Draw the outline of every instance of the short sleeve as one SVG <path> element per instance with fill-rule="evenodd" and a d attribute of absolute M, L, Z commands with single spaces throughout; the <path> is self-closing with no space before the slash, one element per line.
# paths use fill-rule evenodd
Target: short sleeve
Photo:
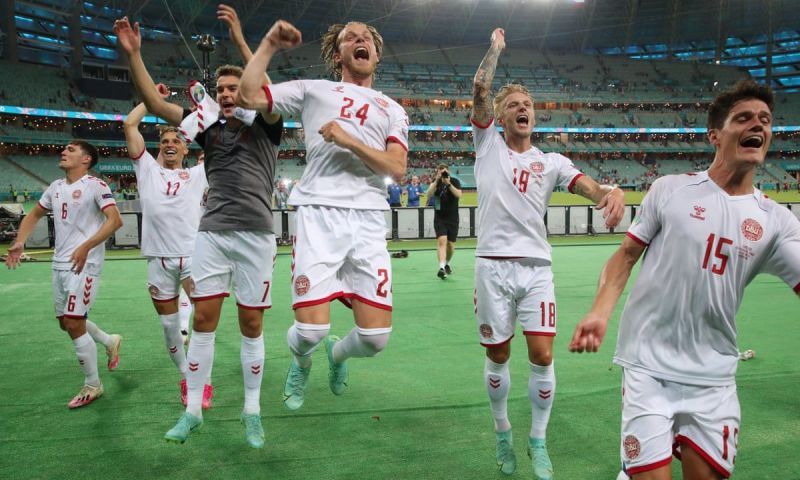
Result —
<path fill-rule="evenodd" d="M 102 210 L 104 210 L 109 207 L 117 205 L 116 204 L 113 194 L 110 189 L 106 183 L 100 180 L 96 180 L 94 191 L 95 191 L 95 201 L 98 207 Z"/>
<path fill-rule="evenodd" d="M 267 99 L 268 105 L 267 109 L 269 113 L 279 113 L 285 117 L 297 116 L 302 112 L 307 86 L 305 80 L 295 80 L 276 84 L 263 86 L 264 91 Z"/>
<path fill-rule="evenodd" d="M 157 162 L 149 152 L 146 149 L 136 158 L 131 157 L 137 179 L 144 173 L 157 166 Z"/>
<path fill-rule="evenodd" d="M 392 112 L 390 119 L 391 122 L 387 139 L 387 146 L 389 142 L 396 143 L 403 147 L 408 152 L 408 132 L 409 126 L 408 117 L 404 109 L 398 105 L 390 111 Z"/>
<path fill-rule="evenodd" d="M 257 126 L 263 130 L 269 139 L 274 145 L 279 146 L 280 144 L 281 138 L 283 131 L 283 118 L 279 117 L 277 121 L 271 124 L 266 121 L 260 112 L 256 114 L 256 116 L 253 125 Z"/>
<path fill-rule="evenodd" d="M 39 200 L 38 199 L 38 203 L 44 210 L 52 211 L 52 193 L 54 188 L 52 183 L 48 187 L 41 196 Z"/>
<path fill-rule="evenodd" d="M 791 213 L 782 211 L 780 216 L 786 218 L 774 223 L 782 229 L 771 254 L 766 261 L 765 270 L 769 273 L 776 275 L 789 285 L 798 294 L 800 294 L 800 222 Z"/>
<path fill-rule="evenodd" d="M 649 191 L 645 196 L 630 227 L 626 235 L 643 246 L 648 246 L 657 233 L 660 231 L 662 222 L 663 195 L 664 185 L 663 179 L 659 179 L 654 182 Z"/>
<path fill-rule="evenodd" d="M 498 141 L 499 139 L 502 143 L 502 139 L 494 123 L 493 119 L 491 119 L 484 125 L 480 124 L 471 118 L 473 139 L 476 155 L 476 163 L 485 156 Z"/>
<path fill-rule="evenodd" d="M 572 193 L 577 180 L 584 175 L 581 171 L 577 169 L 569 158 L 559 154 L 550 154 L 557 159 L 557 177 L 556 184 L 560 186 L 565 187 Z"/>
<path fill-rule="evenodd" d="M 196 176 L 202 179 L 201 183 L 203 184 L 203 188 L 207 188 L 208 184 L 204 165 L 200 164 L 190 168 L 190 176 L 192 177 Z"/>

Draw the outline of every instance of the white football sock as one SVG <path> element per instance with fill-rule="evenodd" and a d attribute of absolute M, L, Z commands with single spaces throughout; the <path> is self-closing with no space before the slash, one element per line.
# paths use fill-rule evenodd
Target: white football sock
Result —
<path fill-rule="evenodd" d="M 240 356 L 244 381 L 244 407 L 243 412 L 246 414 L 260 414 L 260 392 L 263 375 L 265 352 L 263 334 L 256 338 L 251 338 L 242 336 L 241 345 Z"/>
<path fill-rule="evenodd" d="M 507 403 L 510 390 L 511 382 L 508 363 L 499 364 L 486 357 L 485 361 L 484 376 L 485 383 L 490 401 L 490 405 L 495 425 L 495 431 L 500 432 L 504 432 L 511 429 L 511 425 L 508 418 L 507 407 Z"/>
<path fill-rule="evenodd" d="M 159 315 L 160 321 L 162 325 L 164 334 L 165 341 L 168 353 L 181 375 L 185 377 L 187 369 L 186 362 L 186 355 L 183 348 L 183 337 L 180 331 L 180 321 L 178 313 L 164 315 Z"/>
<path fill-rule="evenodd" d="M 312 324 L 302 323 L 295 321 L 287 333 L 287 341 L 290 351 L 292 352 L 297 363 L 302 368 L 308 368 L 312 362 L 312 354 L 328 334 L 330 330 L 330 324 Z"/>
<path fill-rule="evenodd" d="M 111 336 L 99 328 L 96 324 L 91 321 L 87 319 L 86 322 L 86 327 L 87 333 L 89 333 L 95 342 L 99 343 L 107 347 L 111 345 Z"/>
<path fill-rule="evenodd" d="M 365 328 L 355 327 L 342 340 L 336 343 L 333 349 L 332 355 L 334 362 L 341 363 L 350 358 L 357 357 L 355 358 L 371 357 L 376 355 L 384 349 L 388 341 L 392 328 Z"/>
<path fill-rule="evenodd" d="M 529 437 L 543 439 L 546 437 L 546 432 L 552 408 L 555 392 L 556 381 L 554 371 L 554 364 L 543 366 L 537 365 L 529 362 L 531 370 L 528 386 L 528 394 L 532 407 L 532 425 Z"/>
<path fill-rule="evenodd" d="M 193 331 L 190 340 L 187 356 L 187 372 L 186 376 L 188 392 L 187 401 L 187 412 L 198 417 L 202 417 L 202 398 L 205 381 L 208 378 L 210 369 L 214 359 L 215 341 L 215 332 L 201 332 Z"/>
<path fill-rule="evenodd" d="M 89 333 L 85 334 L 73 340 L 73 343 L 80 366 L 85 376 L 85 384 L 95 386 L 99 386 L 101 383 L 99 377 L 97 362 L 97 350 L 96 343 Z"/>

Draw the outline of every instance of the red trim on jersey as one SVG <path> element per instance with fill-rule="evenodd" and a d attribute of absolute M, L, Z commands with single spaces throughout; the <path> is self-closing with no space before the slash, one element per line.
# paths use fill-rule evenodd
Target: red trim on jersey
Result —
<path fill-rule="evenodd" d="M 630 238 L 634 241 L 640 245 L 644 247 L 648 247 L 650 245 L 649 244 L 640 239 L 630 232 L 626 232 L 626 236 Z"/>
<path fill-rule="evenodd" d="M 197 297 L 199 296 L 191 297 L 189 298 L 194 302 L 210 300 L 222 297 L 228 297 L 231 295 L 227 292 L 223 293 L 221 293 L 212 295 Z"/>
<path fill-rule="evenodd" d="M 653 470 L 669 465 L 671 462 L 671 457 L 667 457 L 667 458 L 657 462 L 645 465 L 634 467 L 626 467 L 625 469 L 626 473 L 630 476 L 641 473 Z"/>
<path fill-rule="evenodd" d="M 800 283 L 798 283 L 793 289 L 795 293 L 800 294 Z"/>
<path fill-rule="evenodd" d="M 177 299 L 178 299 L 180 295 L 178 295 L 169 299 L 158 299 L 151 297 L 151 300 L 156 303 L 167 303 L 172 302 Z"/>
<path fill-rule="evenodd" d="M 291 307 L 295 310 L 301 308 L 327 303 L 344 296 L 346 292 L 340 291 L 320 299 L 294 303 Z"/>
<path fill-rule="evenodd" d="M 41 204 L 41 202 L 37 201 L 37 204 L 43 209 L 49 211 L 50 211 L 52 210 L 48 208 Z"/>
<path fill-rule="evenodd" d="M 55 317 L 59 320 L 63 320 L 64 316 L 63 313 L 62 315 L 58 315 Z"/>
<path fill-rule="evenodd" d="M 268 113 L 272 113 L 273 104 L 273 100 L 270 89 L 269 89 L 268 85 L 263 85 L 262 87 L 266 95 L 267 103 L 268 103 L 267 107 L 267 111 Z"/>
<path fill-rule="evenodd" d="M 568 190 L 570 193 L 574 193 L 573 189 L 578 180 L 579 179 L 584 176 L 586 176 L 582 173 L 580 173 L 573 177 L 573 178 L 568 186 Z"/>
<path fill-rule="evenodd" d="M 271 304 L 270 306 L 250 306 L 242 304 L 238 302 L 235 304 L 240 308 L 248 310 L 255 310 L 262 311 L 271 308 Z"/>
<path fill-rule="evenodd" d="M 501 346 L 511 341 L 514 337 L 513 333 L 508 339 L 502 342 L 495 344 L 489 344 L 481 342 L 479 343 L 483 346 L 488 348 L 489 347 Z"/>
<path fill-rule="evenodd" d="M 408 149 L 407 145 L 398 138 L 394 136 L 389 136 L 386 141 L 387 144 L 391 142 L 399 144 L 404 150 L 408 151 Z"/>
<path fill-rule="evenodd" d="M 384 310 L 388 311 L 392 311 L 392 306 L 390 305 L 382 304 L 366 298 L 354 293 L 348 293 L 343 296 L 343 298 L 350 299 L 355 299 L 367 305 Z M 352 308 L 352 302 L 349 307 Z"/>
<path fill-rule="evenodd" d="M 138 155 L 134 157 L 135 156 L 129 156 L 130 159 L 134 161 L 136 161 L 140 159 L 146 152 L 146 149 L 142 149 L 144 150 Z"/>
<path fill-rule="evenodd" d="M 544 332 L 528 331 L 524 331 L 523 329 L 523 334 L 527 336 L 529 335 L 532 336 L 545 336 L 552 337 L 556 336 L 556 332 Z"/>
<path fill-rule="evenodd" d="M 115 202 L 106 205 L 101 208 L 101 211 L 103 211 L 107 208 L 114 206 L 116 206 L 116 204 Z"/>
<path fill-rule="evenodd" d="M 676 444 L 673 448 L 673 452 L 677 458 L 681 458 L 679 452 L 677 449 L 677 444 L 684 444 L 692 449 L 697 453 L 711 466 L 724 478 L 729 478 L 731 474 L 730 472 L 720 465 L 706 452 L 698 445 L 686 436 L 680 435 L 676 435 L 675 440 Z"/>
<path fill-rule="evenodd" d="M 489 127 L 492 123 L 493 121 L 493 117 L 490 117 L 486 124 L 484 125 L 481 124 L 477 122 L 474 118 L 470 117 L 470 121 L 472 125 L 476 127 L 481 129 L 485 129 Z"/>
<path fill-rule="evenodd" d="M 74 315 L 64 314 L 62 317 L 65 319 L 79 319 L 84 320 L 86 319 L 88 315 L 87 314 L 81 315 Z"/>

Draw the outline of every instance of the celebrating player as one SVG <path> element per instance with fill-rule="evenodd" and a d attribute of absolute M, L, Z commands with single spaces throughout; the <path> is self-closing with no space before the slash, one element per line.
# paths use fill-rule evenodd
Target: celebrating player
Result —
<path fill-rule="evenodd" d="M 746 79 L 717 97 L 708 109 L 708 139 L 715 149 L 714 161 L 707 171 L 661 177 L 653 185 L 619 249 L 604 267 L 592 308 L 576 327 L 569 350 L 596 352 L 603 341 L 610 316 L 638 259 L 647 251 L 622 314 L 614 362 L 623 367 L 623 401 L 620 451 L 625 471 L 635 479 L 671 479 L 671 457 L 673 453 L 682 460 L 683 478 L 699 479 L 728 478 L 733 470 L 740 430 L 740 408 L 734 379 L 738 363 L 735 316 L 747 284 L 761 271 L 778 275 L 800 295 L 800 223 L 789 211 L 769 199 L 752 185 L 757 166 L 763 165 L 772 137 L 773 92 L 767 87 Z"/>
<path fill-rule="evenodd" d="M 103 344 L 106 349 L 109 370 L 115 370 L 119 363 L 119 353 L 122 337 L 115 334 L 109 335 L 87 318 L 99 288 L 99 279 L 104 261 L 105 241 L 123 225 L 114 198 L 108 186 L 98 178 L 88 175 L 88 170 L 98 163 L 98 153 L 95 147 L 85 141 L 72 140 L 61 153 L 59 166 L 65 173 L 65 178 L 56 180 L 47 188 L 34 208 L 21 222 L 16 240 L 8 250 L 6 265 L 13 270 L 19 264 L 25 242 L 39 220 L 49 211 L 54 211 L 55 247 L 52 264 L 52 283 L 55 311 L 61 327 L 72 339 L 81 368 L 85 376 L 84 386 L 68 405 L 71 409 L 88 405 L 104 393 L 98 371 L 96 342 Z"/>
<path fill-rule="evenodd" d="M 528 442 L 528 452 L 531 456 L 534 477 L 543 480 L 553 478 L 553 470 L 546 447 L 545 436 L 555 393 L 555 378 L 552 354 L 553 341 L 556 331 L 556 308 L 550 250 L 546 237 L 544 218 L 552 191 L 558 185 L 595 202 L 598 209 L 604 209 L 607 227 L 617 226 L 624 211 L 624 197 L 621 190 L 599 184 L 576 169 L 570 160 L 557 153 L 544 153 L 531 144 L 531 135 L 534 124 L 533 100 L 527 89 L 519 84 L 506 85 L 497 92 L 492 105 L 490 94 L 498 59 L 505 46 L 504 31 L 496 28 L 491 37 L 491 45 L 474 78 L 472 120 L 476 154 L 475 175 L 478 193 L 477 244 L 475 274 L 475 309 L 481 344 L 486 347 L 484 378 L 495 422 L 496 440 L 496 459 L 503 473 L 510 475 L 516 468 L 507 404 L 510 388 L 509 366 L 510 344 L 518 320 L 525 335 L 531 372 L 528 384 L 528 394 L 532 410 L 532 426 Z M 495 120 L 504 130 L 504 139 L 495 127 Z"/>
<path fill-rule="evenodd" d="M 387 344 L 391 330 L 392 286 L 390 257 L 386 248 L 384 210 L 388 209 L 383 177 L 388 175 L 399 181 L 406 171 L 408 121 L 404 110 L 393 100 L 372 89 L 375 70 L 383 50 L 383 40 L 375 28 L 358 22 L 330 26 L 322 41 L 322 57 L 341 81 L 299 80 L 263 87 L 264 99 L 260 80 L 274 54 L 281 49 L 300 45 L 301 33 L 286 21 L 278 21 L 268 32 L 245 69 L 239 99 L 241 106 L 301 116 L 308 154 L 308 164 L 300 181 L 292 190 L 288 203 L 297 209 L 293 272 L 293 303 L 295 322 L 288 332 L 287 339 L 293 358 L 285 384 L 285 406 L 294 411 L 303 405 L 313 352 L 330 331 L 330 302 L 338 298 L 353 308 L 356 326 L 343 340 L 331 335 L 326 342 L 329 370 L 329 387 L 337 396 L 345 391 L 348 379 L 346 360 L 352 357 L 371 357 L 382 351 Z"/>
<path fill-rule="evenodd" d="M 272 222 L 271 201 L 275 165 L 282 128 L 281 117 L 264 111 L 248 112 L 237 109 L 234 100 L 238 91 L 242 69 L 228 64 L 216 70 L 216 104 L 198 83 L 192 86 L 193 98 L 200 111 L 192 113 L 165 101 L 158 94 L 141 57 L 141 38 L 137 22 L 132 28 L 126 17 L 114 23 L 120 44 L 129 58 L 133 80 L 149 111 L 192 135 L 205 151 L 205 166 L 209 187 L 206 211 L 201 220 L 192 261 L 192 297 L 195 302 L 194 324 L 187 355 L 187 409 L 175 426 L 164 435 L 167 441 L 184 443 L 192 431 L 202 425 L 201 395 L 214 358 L 215 335 L 224 298 L 228 296 L 231 281 L 235 284 L 241 340 L 241 363 L 244 380 L 244 406 L 241 417 L 247 442 L 253 448 L 264 447 L 264 434 L 260 416 L 260 388 L 263 374 L 264 344 L 262 333 L 263 310 L 271 306 L 270 290 L 276 245 Z M 266 81 L 262 72 L 261 82 Z"/>
<path fill-rule="evenodd" d="M 189 169 L 182 168 L 184 157 L 189 152 L 185 141 L 175 127 L 163 128 L 160 133 L 159 149 L 161 164 L 146 150 L 144 139 L 139 131 L 139 124 L 147 112 L 145 104 L 139 104 L 127 115 L 123 125 L 129 155 L 133 162 L 142 206 L 142 240 L 141 251 L 148 263 L 148 284 L 149 292 L 163 328 L 167 351 L 181 375 L 180 388 L 182 403 L 187 404 L 187 386 L 186 381 L 187 365 L 179 314 L 179 299 L 182 284 L 188 284 L 191 271 L 191 258 L 201 214 L 201 201 L 207 182 L 203 166 L 199 165 Z M 209 408 L 214 391 L 208 381 L 204 386 L 202 404 L 204 408 Z M 170 94 L 164 85 L 158 85 L 162 97 Z"/>

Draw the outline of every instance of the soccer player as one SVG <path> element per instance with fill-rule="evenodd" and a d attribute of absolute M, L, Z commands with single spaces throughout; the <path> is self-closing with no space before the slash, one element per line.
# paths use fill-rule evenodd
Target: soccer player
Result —
<path fill-rule="evenodd" d="M 229 284 L 234 282 L 241 336 L 241 365 L 244 378 L 244 405 L 241 417 L 247 443 L 254 448 L 263 448 L 264 434 L 260 416 L 260 388 L 263 374 L 264 342 L 262 332 L 263 310 L 271 306 L 270 290 L 276 246 L 272 222 L 271 201 L 275 165 L 282 128 L 281 117 L 264 111 L 248 112 L 236 108 L 235 101 L 242 71 L 239 67 L 225 65 L 216 70 L 216 104 L 197 83 L 192 85 L 193 98 L 202 112 L 190 112 L 167 102 L 159 95 L 141 57 L 141 38 L 137 22 L 132 28 L 127 18 L 116 21 L 114 29 L 120 44 L 129 59 L 134 82 L 149 112 L 186 131 L 197 132 L 194 138 L 205 150 L 205 169 L 209 186 L 206 211 L 201 220 L 192 261 L 192 297 L 195 303 L 194 323 L 187 354 L 187 408 L 175 426 L 164 435 L 167 441 L 183 443 L 203 423 L 201 403 L 203 388 L 213 361 L 216 330 L 224 298 L 229 296 Z M 262 73 L 261 82 L 267 81 Z"/>
<path fill-rule="evenodd" d="M 142 255 L 147 258 L 148 270 L 148 289 L 163 329 L 167 352 L 181 376 L 179 384 L 182 403 L 187 405 L 187 394 L 186 373 L 188 369 L 183 344 L 179 311 L 179 300 L 182 284 L 188 289 L 191 270 L 191 259 L 202 212 L 201 201 L 207 185 L 204 167 L 200 165 L 187 169 L 182 168 L 184 158 L 188 153 L 188 148 L 185 140 L 175 127 L 163 128 L 160 133 L 159 150 L 160 163 L 146 150 L 144 139 L 139 130 L 139 124 L 147 113 L 146 105 L 139 103 L 122 122 L 129 155 L 133 162 L 142 208 Z M 202 406 L 209 409 L 213 395 L 213 387 L 207 382 L 203 391 Z M 163 98 L 169 95 L 168 88 L 159 84 L 159 92 Z"/>
<path fill-rule="evenodd" d="M 552 191 L 558 185 L 595 202 L 597 209 L 605 209 L 606 224 L 610 227 L 617 225 L 624 213 L 624 195 L 619 189 L 599 184 L 576 169 L 570 160 L 558 153 L 544 153 L 530 143 L 535 118 L 532 97 L 524 86 L 517 84 L 506 85 L 498 91 L 492 103 L 490 95 L 498 59 L 505 46 L 504 31 L 496 28 L 491 37 L 491 45 L 474 78 L 472 121 L 476 154 L 475 175 L 478 190 L 477 243 L 475 273 L 475 309 L 480 341 L 486 349 L 484 377 L 495 425 L 497 462 L 504 474 L 511 475 L 516 466 L 511 427 L 507 413 L 507 402 L 510 390 L 509 360 L 511 339 L 518 321 L 525 335 L 531 374 L 527 386 L 532 412 L 532 425 L 527 444 L 535 479 L 546 480 L 554 476 L 546 445 L 546 431 L 554 399 L 556 382 L 552 354 L 557 319 L 550 249 L 546 236 L 544 218 Z M 496 124 L 504 128 L 504 137 L 497 131 Z"/>
<path fill-rule="evenodd" d="M 440 164 L 437 168 L 436 174 L 427 191 L 427 197 L 434 208 L 434 228 L 437 239 L 437 257 L 439 262 L 438 277 L 443 280 L 452 273 L 450 262 L 454 254 L 459 227 L 459 201 L 462 195 L 461 185 L 458 179 L 450 175 L 447 164 Z"/>
<path fill-rule="evenodd" d="M 109 335 L 87 318 L 99 288 L 99 279 L 104 261 L 105 241 L 123 225 L 114 198 L 108 186 L 99 179 L 89 175 L 88 170 L 98 163 L 98 153 L 95 147 L 83 140 L 73 140 L 62 149 L 59 166 L 65 173 L 65 178 L 56 180 L 45 190 L 39 201 L 21 223 L 17 237 L 8 251 L 6 265 L 12 269 L 18 267 L 26 240 L 39 220 L 49 211 L 54 211 L 55 243 L 52 265 L 52 284 L 55 310 L 61 329 L 67 332 L 72 340 L 85 380 L 80 392 L 67 404 L 72 409 L 88 405 L 104 393 L 98 371 L 96 342 L 105 345 L 108 361 L 108 370 L 117 369 L 122 336 L 115 334 Z"/>
<path fill-rule="evenodd" d="M 239 100 L 246 107 L 300 116 L 304 127 L 308 163 L 301 179 L 291 191 L 289 203 L 297 209 L 293 270 L 293 303 L 295 322 L 286 335 L 293 356 L 284 389 L 285 405 L 292 410 L 299 409 L 303 402 L 314 351 L 330 331 L 330 301 L 339 299 L 352 308 L 356 325 L 345 338 L 329 337 L 325 341 L 329 366 L 329 387 L 336 396 L 344 392 L 348 382 L 347 358 L 375 356 L 385 348 L 391 332 L 392 286 L 390 258 L 386 247 L 384 210 L 388 210 L 384 176 L 401 179 L 406 171 L 408 120 L 404 109 L 391 99 L 372 89 L 375 70 L 383 50 L 383 40 L 375 28 L 358 22 L 332 25 L 322 39 L 322 57 L 341 81 L 315 80 L 297 80 L 261 88 L 259 81 L 277 50 L 294 47 L 301 42 L 301 33 L 286 21 L 278 21 L 267 33 L 245 70 Z"/>
<path fill-rule="evenodd" d="M 682 460 L 683 478 L 699 479 L 728 478 L 733 470 L 740 430 L 740 408 L 734 379 L 740 355 L 737 348 L 735 316 L 747 284 L 760 272 L 776 274 L 800 295 L 800 223 L 789 211 L 766 197 L 752 185 L 757 166 L 763 165 L 772 137 L 773 94 L 770 88 L 745 79 L 718 96 L 708 108 L 708 139 L 715 149 L 714 159 L 707 171 L 658 178 L 644 199 L 638 215 L 619 248 L 604 267 L 592 308 L 576 327 L 569 349 L 576 352 L 596 352 L 604 339 L 608 321 L 636 262 L 646 252 L 637 278 L 623 310 L 614 361 L 623 368 L 623 400 L 620 450 L 624 469 L 635 479 L 671 479 L 671 455 L 675 455 Z"/>

